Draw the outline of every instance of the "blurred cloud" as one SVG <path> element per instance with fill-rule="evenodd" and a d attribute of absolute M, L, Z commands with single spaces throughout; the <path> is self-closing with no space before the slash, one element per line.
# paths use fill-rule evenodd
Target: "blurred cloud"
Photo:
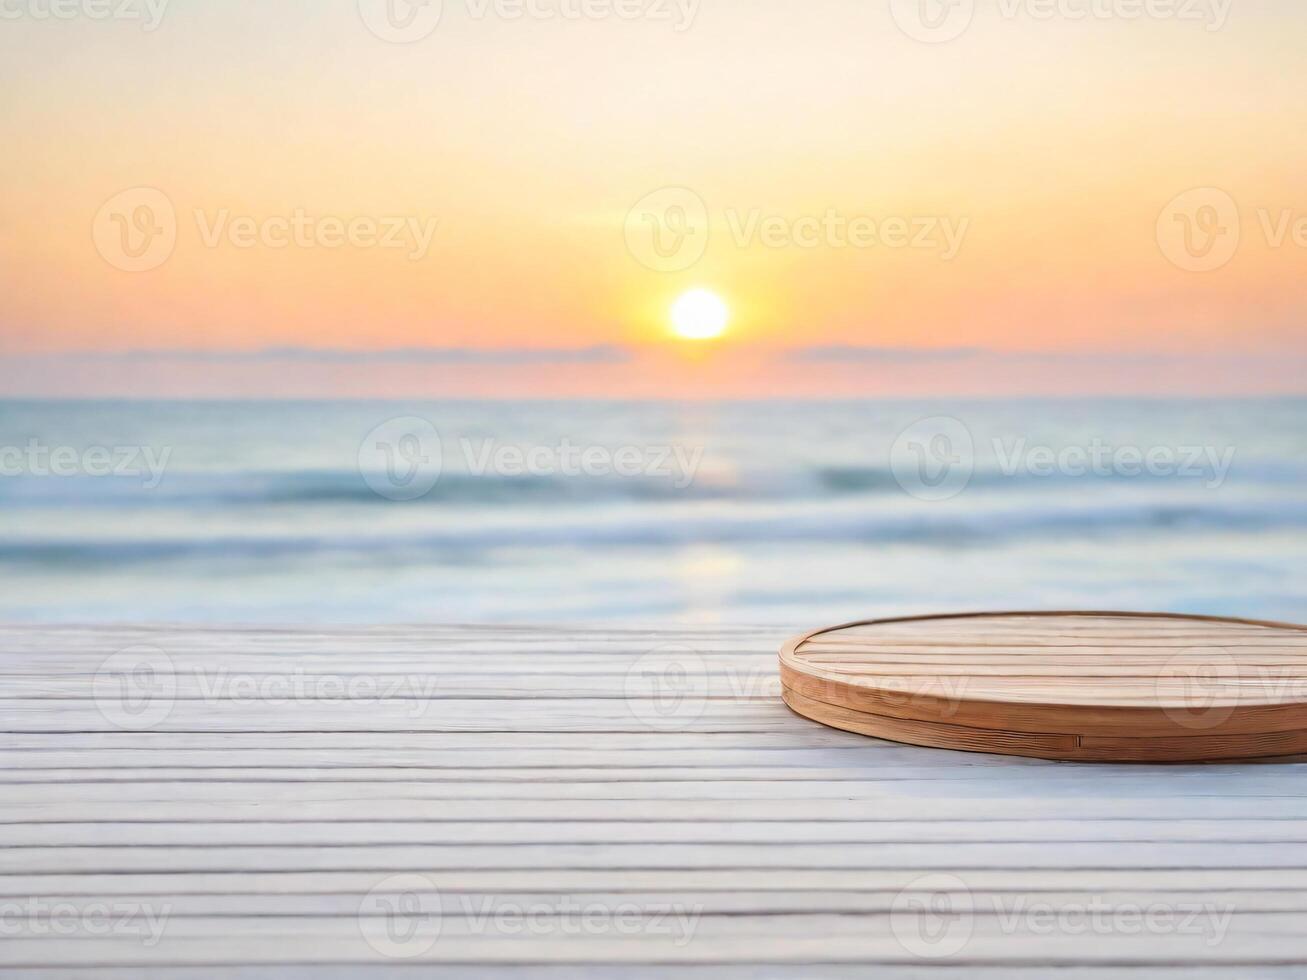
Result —
<path fill-rule="evenodd" d="M 272 362 L 289 362 L 319 364 L 413 364 L 417 363 L 497 365 L 564 364 L 616 364 L 628 362 L 632 355 L 627 349 L 613 344 L 576 348 L 509 348 L 411 347 L 369 350 L 288 346 L 242 351 L 233 351 L 177 348 L 74 352 L 26 355 L 30 357 L 109 362 L 183 361 L 231 364 L 254 364 Z"/>
<path fill-rule="evenodd" d="M 797 362 L 840 362 L 919 363 L 970 358 L 986 353 L 983 349 L 970 347 L 942 348 L 933 349 L 897 347 L 844 345 L 818 345 L 793 349 L 786 352 L 786 359 Z"/>
<path fill-rule="evenodd" d="M 1218 361 L 1257 364 L 1283 358 L 1257 354 L 1201 353 L 1195 354 L 1143 351 L 1076 350 L 1005 350 L 976 347 L 919 348 L 847 345 L 818 345 L 787 349 L 781 359 L 794 363 L 867 364 L 925 364 L 966 361 L 1012 364 L 1157 366 Z"/>

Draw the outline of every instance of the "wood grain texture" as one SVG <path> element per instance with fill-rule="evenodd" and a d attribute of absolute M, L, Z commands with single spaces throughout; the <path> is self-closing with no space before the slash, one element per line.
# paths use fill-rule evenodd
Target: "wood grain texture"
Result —
<path fill-rule="evenodd" d="M 138 627 L 0 628 L 0 975 L 31 978 L 616 977 L 703 980 L 882 977 L 1244 978 L 1296 976 L 1307 952 L 1307 756 L 1253 764 L 1098 766 L 928 749 L 819 726 L 785 708 L 774 654 L 783 637 L 761 629 L 624 630 L 427 627 L 408 629 L 183 629 Z M 1058 665 L 1075 673 L 1106 644 L 1191 643 L 1194 626 L 1120 624 L 1093 636 L 1078 622 L 1061 638 Z M 905 625 L 886 647 L 886 675 L 915 662 L 927 678 L 954 677 Z M 992 637 L 1003 654 L 992 677 L 1016 677 L 1039 632 L 1025 626 Z M 1275 667 L 1294 657 L 1291 642 L 1266 634 L 1234 644 Z M 123 683 L 164 697 L 115 703 Z M 1118 677 L 1139 679 L 1136 661 L 1120 659 Z M 842 663 L 823 639 L 818 656 Z M 912 723 L 887 713 L 883 725 Z"/>
<path fill-rule="evenodd" d="M 1307 627 L 1247 620 L 1140 613 L 1046 613 L 967 614 L 873 621 L 830 628 L 794 638 L 782 647 L 780 670 L 785 700 L 797 712 L 833 727 L 918 745 L 1058 760 L 1179 762 L 1295 755 L 1307 751 Z"/>

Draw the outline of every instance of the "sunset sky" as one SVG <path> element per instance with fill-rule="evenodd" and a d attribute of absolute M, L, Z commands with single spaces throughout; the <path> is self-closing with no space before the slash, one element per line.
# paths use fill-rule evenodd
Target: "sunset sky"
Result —
<path fill-rule="evenodd" d="M 983 3 L 955 38 L 913 38 L 913 0 L 532 0 L 447 0 L 439 23 L 409 44 L 379 38 L 373 0 L 177 0 L 158 11 L 137 0 L 141 20 L 92 18 L 95 0 L 76 0 L 70 20 L 46 18 L 49 0 L 8 0 L 0 26 L 0 396 L 656 396 L 1275 393 L 1307 391 L 1307 128 L 1303 124 L 1307 6 L 1293 0 L 1064 1 Z M 711 289 L 731 310 L 725 335 L 708 341 L 674 337 L 669 309 L 693 288 Z"/>

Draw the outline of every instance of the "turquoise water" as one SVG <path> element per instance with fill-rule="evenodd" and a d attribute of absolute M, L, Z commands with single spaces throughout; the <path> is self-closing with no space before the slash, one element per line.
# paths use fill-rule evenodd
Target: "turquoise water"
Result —
<path fill-rule="evenodd" d="M 1221 402 L 1108 401 L 751 403 L 520 402 L 364 403 L 0 402 L 0 619 L 11 621 L 342 622 L 744 622 L 799 626 L 881 614 L 994 607 L 1120 607 L 1307 620 L 1307 400 Z"/>

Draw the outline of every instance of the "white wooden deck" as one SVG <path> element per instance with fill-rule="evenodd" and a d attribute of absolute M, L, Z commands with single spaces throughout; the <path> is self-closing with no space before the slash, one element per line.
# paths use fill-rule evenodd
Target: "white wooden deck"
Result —
<path fill-rule="evenodd" d="M 1061 764 L 910 748 L 829 730 L 791 714 L 779 700 L 775 655 L 784 635 L 760 630 L 426 628 L 333 630 L 57 628 L 0 628 L 0 967 L 5 977 L 465 977 L 1041 977 L 1302 977 L 1307 954 L 1307 772 L 1300 759 L 1245 765 L 1157 767 Z"/>

